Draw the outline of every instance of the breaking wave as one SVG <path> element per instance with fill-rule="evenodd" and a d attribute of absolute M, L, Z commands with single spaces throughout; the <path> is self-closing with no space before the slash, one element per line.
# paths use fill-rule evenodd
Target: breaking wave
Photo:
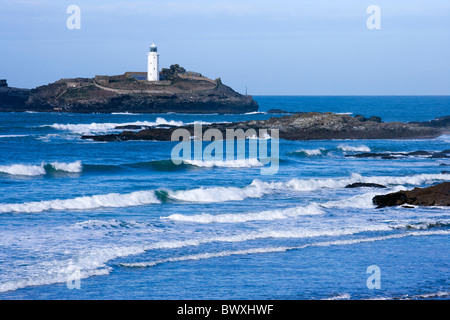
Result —
<path fill-rule="evenodd" d="M 322 156 L 336 154 L 342 154 L 342 152 L 346 153 L 347 152 L 370 152 L 371 150 L 368 146 L 362 145 L 358 146 L 346 145 L 342 144 L 334 148 L 328 148 L 328 149 L 323 147 L 314 149 L 300 149 L 292 152 L 291 154 L 295 155 L 304 156 Z"/>
<path fill-rule="evenodd" d="M 29 213 L 35 213 L 52 210 L 83 210 L 113 207 L 126 207 L 159 203 L 161 202 L 155 195 L 154 191 L 137 191 L 126 194 L 121 194 L 113 193 L 102 195 L 84 196 L 70 199 L 41 201 L 21 203 L 5 204 L 0 204 L 0 213 L 12 213 L 16 212 Z"/>
<path fill-rule="evenodd" d="M 240 201 L 250 198 L 260 198 L 268 194 L 285 191 L 307 192 L 325 188 L 344 188 L 348 183 L 361 182 L 395 185 L 394 190 L 400 190 L 403 185 L 419 185 L 423 183 L 431 183 L 435 181 L 450 179 L 450 174 L 421 174 L 413 176 L 397 177 L 382 176 L 378 177 L 363 177 L 358 174 L 353 174 L 350 178 L 332 179 L 310 179 L 304 180 L 296 178 L 283 182 L 263 182 L 259 180 L 255 180 L 249 185 L 242 187 L 203 187 L 185 190 L 155 190 L 138 191 L 126 194 L 111 193 L 111 194 L 80 197 L 72 199 L 43 201 L 39 202 L 30 202 L 18 204 L 0 204 L 0 213 L 11 212 L 40 212 L 50 210 L 81 210 L 105 207 L 124 207 L 160 203 L 169 199 L 197 203 L 216 203 L 230 201 Z M 376 193 L 368 193 L 345 200 L 330 201 L 319 205 L 323 207 L 347 207 L 355 206 L 361 208 L 372 207 L 371 199 Z M 270 216 L 288 217 L 301 214 L 305 208 L 258 213 L 254 216 L 248 214 L 235 219 L 240 219 L 244 221 L 248 219 L 252 220 L 256 219 L 271 220 Z M 15 174 L 45 174 L 44 166 L 13 166 L 4 168 L 0 167 L 0 171 L 11 171 Z M 56 170 L 71 170 L 75 172 L 80 169 L 81 163 L 76 162 L 71 164 L 54 163 L 49 165 Z M 306 212 L 318 213 L 317 209 L 312 205 Z M 200 219 L 221 219 L 210 216 L 204 216 Z M 232 218 L 225 215 L 223 219 Z"/>
<path fill-rule="evenodd" d="M 358 146 L 343 145 L 339 145 L 338 148 L 339 149 L 340 149 L 343 151 L 360 152 L 370 152 L 371 150 L 370 148 L 364 145 Z"/>
<path fill-rule="evenodd" d="M 72 173 L 78 173 L 82 171 L 82 165 L 81 161 L 76 161 L 71 163 L 55 162 L 49 164 L 33 165 L 16 164 L 10 165 L 4 165 L 0 166 L 0 173 L 3 173 L 11 175 L 26 176 L 35 176 L 44 175 L 50 172 L 58 171 L 62 171 Z"/>
<path fill-rule="evenodd" d="M 324 154 L 322 153 L 327 149 L 323 148 L 318 148 L 320 149 L 301 149 L 293 152 L 294 154 L 297 153 L 302 153 L 308 156 L 320 155 Z"/>
<path fill-rule="evenodd" d="M 238 168 L 259 167 L 264 165 L 259 161 L 260 160 L 253 158 L 249 158 L 251 159 L 240 159 L 228 161 L 214 160 L 207 161 L 195 160 L 184 160 L 184 163 L 195 166 L 200 167 L 217 167 Z"/>
<path fill-rule="evenodd" d="M 273 220 L 291 218 L 303 215 L 314 215 L 321 214 L 324 212 L 315 204 L 304 207 L 297 207 L 285 209 L 263 211 L 263 212 L 237 214 L 220 214 L 216 215 L 206 214 L 191 215 L 175 214 L 169 216 L 164 219 L 186 222 L 205 223 L 238 223 L 256 220 Z"/>
<path fill-rule="evenodd" d="M 286 191 L 306 192 L 329 188 L 343 188 L 347 185 L 355 182 L 374 183 L 394 186 L 394 192 L 403 189 L 402 185 L 420 185 L 426 183 L 428 184 L 437 181 L 450 179 L 450 174 L 423 174 L 401 177 L 390 176 L 368 177 L 364 177 L 359 174 L 352 174 L 350 178 L 308 179 L 302 179 L 294 178 L 290 180 L 282 182 L 265 182 L 258 180 L 253 180 L 251 184 L 243 187 L 203 187 L 189 190 L 165 191 L 168 197 L 176 200 L 201 203 L 208 203 L 232 201 L 241 201 L 248 198 L 260 198 L 268 194 Z M 383 193 L 387 192 L 387 190 L 356 196 L 352 199 L 346 201 L 340 200 L 335 202 L 331 201 L 322 205 L 326 207 L 343 207 L 347 206 L 372 207 L 371 197 Z"/>
<path fill-rule="evenodd" d="M 74 173 L 78 173 L 82 171 L 82 165 L 81 161 L 76 161 L 71 163 L 55 162 L 51 163 L 48 165 L 45 166 L 48 167 L 55 169 L 53 170 L 69 172 Z"/>
<path fill-rule="evenodd" d="M 255 112 L 250 112 L 244 113 L 244 115 L 248 115 L 261 114 L 266 114 L 266 112 L 258 111 L 253 111 Z"/>
<path fill-rule="evenodd" d="M 259 198 L 266 194 L 271 192 L 271 190 L 266 188 L 261 187 L 260 183 L 254 181 L 248 186 L 242 188 L 236 187 L 220 187 L 200 188 L 188 190 L 168 191 L 168 197 L 178 200 L 190 202 L 209 203 L 231 201 L 241 201 L 247 198 Z"/>
<path fill-rule="evenodd" d="M 296 191 L 312 191 L 324 188 L 340 188 L 352 183 L 360 182 L 367 183 L 373 183 L 385 185 L 420 185 L 425 183 L 429 184 L 435 181 L 444 180 L 444 181 L 450 179 L 450 174 L 421 174 L 401 177 L 397 176 L 379 176 L 365 177 L 356 173 L 347 178 L 309 179 L 302 179 L 294 178 L 285 182 L 259 182 L 261 188 L 269 188 L 275 190 L 279 190 L 288 189 Z"/>
<path fill-rule="evenodd" d="M 172 120 L 168 121 L 166 119 L 158 117 L 154 122 L 148 121 L 140 121 L 124 123 L 101 123 L 79 124 L 60 124 L 56 123 L 51 125 L 44 125 L 40 127 L 50 127 L 59 130 L 69 131 L 73 133 L 79 134 L 83 134 L 104 133 L 122 129 L 115 129 L 119 126 L 127 126 L 132 125 L 146 127 L 152 127 L 162 125 L 178 126 L 182 126 L 185 124 L 181 121 L 176 121 Z"/>
<path fill-rule="evenodd" d="M 32 165 L 15 164 L 6 166 L 4 165 L 0 166 L 0 171 L 1 173 L 5 173 L 11 175 L 33 176 L 36 176 L 45 174 L 46 172 L 42 165 L 40 166 Z"/>
<path fill-rule="evenodd" d="M 23 135 L 19 134 L 17 135 L 0 135 L 0 138 L 18 138 L 27 137 L 30 135 Z"/>
<path fill-rule="evenodd" d="M 142 113 L 138 113 L 122 112 L 113 112 L 110 114 L 115 115 L 142 115 Z"/>

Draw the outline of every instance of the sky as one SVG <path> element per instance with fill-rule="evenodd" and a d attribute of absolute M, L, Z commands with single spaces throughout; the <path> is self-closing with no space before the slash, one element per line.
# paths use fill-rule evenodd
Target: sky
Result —
<path fill-rule="evenodd" d="M 242 93 L 254 95 L 450 95 L 450 0 L 340 0 L 145 0 L 116 1 L 106 0 L 0 0 L 0 79 L 7 79 L 9 87 L 32 88 L 50 83 L 62 78 L 87 77 L 122 74 L 127 71 L 146 71 L 149 46 L 154 40 L 158 46 L 161 67 L 167 68 L 172 64 L 178 64 L 188 70 L 198 72 L 213 79 L 220 77 L 223 83 Z M 72 4 L 80 7 L 80 29 L 69 29 L 66 24 L 71 15 L 66 9 Z M 368 29 L 367 22 L 373 13 L 366 10 L 372 4 L 380 9 L 380 29 Z"/>

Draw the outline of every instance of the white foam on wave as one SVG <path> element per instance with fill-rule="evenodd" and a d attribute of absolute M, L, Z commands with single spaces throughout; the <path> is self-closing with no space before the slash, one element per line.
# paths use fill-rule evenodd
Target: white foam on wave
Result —
<path fill-rule="evenodd" d="M 329 298 L 323 300 L 349 300 L 351 298 L 350 294 L 346 293 L 341 293 L 336 295 L 335 295 Z"/>
<path fill-rule="evenodd" d="M 46 164 L 41 162 L 41 165 L 26 165 L 22 164 L 4 165 L 0 166 L 0 172 L 5 173 L 10 175 L 29 176 L 37 176 L 46 174 L 45 168 Z M 49 165 L 54 168 L 54 170 L 69 172 L 74 173 L 78 173 L 82 171 L 82 165 L 81 161 L 76 161 L 71 163 L 57 162 L 50 163 Z"/>
<path fill-rule="evenodd" d="M 232 201 L 241 201 L 248 198 L 259 198 L 273 190 L 264 186 L 257 180 L 255 180 L 249 185 L 242 188 L 236 187 L 213 187 L 205 188 L 203 187 L 195 189 L 174 191 L 169 191 L 168 194 L 171 198 L 183 201 L 205 203 Z"/>
<path fill-rule="evenodd" d="M 11 175 L 32 176 L 36 176 L 45 174 L 46 172 L 42 164 L 41 166 L 34 165 L 12 164 L 14 165 L 1 165 L 0 167 L 0 171 L 1 173 L 5 173 Z"/>
<path fill-rule="evenodd" d="M 192 215 L 174 214 L 161 218 L 174 221 L 200 223 L 204 224 L 213 223 L 239 223 L 258 220 L 263 221 L 293 218 L 306 215 L 318 215 L 324 213 L 322 208 L 349 208 L 370 209 L 375 207 L 372 202 L 374 196 L 391 192 L 395 192 L 405 188 L 401 186 L 397 186 L 391 189 L 375 192 L 371 192 L 357 195 L 344 199 L 329 201 L 322 203 L 312 203 L 306 206 L 302 207 L 301 206 L 283 209 L 268 210 L 260 212 L 219 214 L 215 215 L 205 213 Z"/>
<path fill-rule="evenodd" d="M 359 174 L 353 174 L 347 178 L 302 179 L 294 178 L 290 180 L 281 182 L 267 182 L 256 179 L 251 184 L 241 188 L 237 187 L 219 187 L 199 188 L 187 190 L 172 191 L 168 191 L 169 197 L 183 201 L 203 203 L 207 203 L 231 201 L 241 201 L 248 198 L 259 198 L 272 193 L 285 191 L 306 192 L 329 188 L 342 188 L 349 184 L 357 182 L 370 183 L 374 183 L 386 185 L 419 185 L 425 183 L 429 184 L 435 181 L 450 179 L 450 174 L 423 174 L 400 177 L 391 176 L 365 177 Z M 360 200 L 365 202 L 368 195 Z M 377 193 L 378 194 L 384 193 L 382 191 Z M 397 191 L 401 189 L 396 188 Z"/>
<path fill-rule="evenodd" d="M 342 188 L 349 184 L 357 182 L 382 184 L 383 185 L 420 185 L 424 183 L 430 184 L 435 181 L 443 180 L 444 181 L 450 179 L 450 174 L 422 174 L 406 176 L 379 176 L 365 177 L 356 173 L 347 178 L 301 179 L 295 178 L 285 182 L 261 182 L 261 187 L 270 188 L 277 190 L 290 189 L 296 191 L 312 191 L 324 188 Z"/>
<path fill-rule="evenodd" d="M 248 115 L 261 114 L 266 114 L 266 112 L 259 111 L 256 111 L 252 112 L 244 113 L 244 115 Z"/>
<path fill-rule="evenodd" d="M 11 138 L 26 137 L 30 135 L 0 135 L 0 138 Z"/>
<path fill-rule="evenodd" d="M 33 286 L 37 286 L 48 285 L 58 283 L 67 283 L 71 280 L 79 279 L 79 280 L 91 277 L 92 276 L 105 275 L 109 274 L 109 268 L 105 268 L 90 270 L 81 270 L 77 267 L 69 266 L 64 268 L 56 269 L 56 267 L 51 271 L 47 269 L 45 272 L 38 272 L 38 275 L 31 276 L 25 279 L 8 281 L 4 283 L 0 283 L 0 292 L 13 291 L 19 289 Z"/>
<path fill-rule="evenodd" d="M 133 125 L 140 126 L 156 126 L 161 125 L 182 126 L 185 124 L 181 121 L 176 121 L 172 120 L 168 121 L 166 119 L 158 117 L 154 122 L 148 121 L 141 121 L 122 123 L 101 123 L 79 124 L 60 124 L 56 123 L 51 125 L 44 125 L 40 127 L 50 127 L 59 130 L 63 130 L 78 134 L 104 133 L 116 130 L 115 128 L 119 126 Z"/>
<path fill-rule="evenodd" d="M 169 191 L 169 197 L 179 200 L 184 201 L 195 202 L 210 203 L 215 202 L 236 201 L 240 201 L 245 199 L 249 197 L 260 197 L 264 194 L 255 190 L 255 191 L 243 189 L 235 187 L 212 187 L 210 188 L 201 188 L 189 190 L 179 191 Z"/>
<path fill-rule="evenodd" d="M 11 291 L 26 287 L 59 283 L 67 283 L 91 277 L 91 276 L 108 275 L 113 268 L 106 266 L 107 261 L 125 256 L 137 254 L 144 252 L 142 247 L 137 246 L 131 247 L 124 247 L 114 246 L 116 247 L 98 248 L 83 250 L 80 252 L 78 257 L 74 257 L 64 260 L 45 261 L 40 263 L 33 264 L 33 273 L 29 276 L 25 278 L 17 280 L 12 280 L 4 283 L 0 283 L 0 292 Z"/>
<path fill-rule="evenodd" d="M 304 153 L 310 156 L 317 155 L 322 155 L 322 152 L 325 151 L 325 148 L 321 148 L 317 149 L 303 149 L 297 150 L 294 152 L 299 153 Z"/>
<path fill-rule="evenodd" d="M 341 145 L 339 145 L 338 148 L 339 149 L 343 150 L 341 151 L 359 152 L 369 152 L 372 150 L 367 146 L 363 145 L 359 146 Z"/>
<path fill-rule="evenodd" d="M 142 115 L 141 113 L 137 113 L 123 112 L 113 112 L 110 114 L 115 115 Z"/>
<path fill-rule="evenodd" d="M 0 213 L 22 212 L 23 213 L 34 213 L 52 210 L 84 210 L 101 208 L 106 207 L 126 207 L 151 204 L 160 203 L 155 194 L 154 191 L 137 191 L 132 193 L 124 194 L 113 193 L 102 195 L 85 196 L 69 199 L 62 199 L 34 202 L 19 203 L 7 204 L 9 203 L 0 204 Z"/>
<path fill-rule="evenodd" d="M 200 167 L 219 167 L 236 168 L 240 168 L 259 167 L 264 165 L 257 159 L 255 158 L 248 159 L 240 159 L 224 161 L 222 160 L 208 160 L 204 161 L 198 160 L 184 160 L 185 163 L 195 166 Z"/>
<path fill-rule="evenodd" d="M 289 247 L 285 246 L 273 247 L 265 247 L 237 250 L 232 250 L 210 253 L 207 252 L 198 254 L 194 254 L 158 260 L 129 263 L 122 263 L 121 265 L 128 267 L 142 267 L 140 268 L 150 267 L 164 263 L 206 259 L 224 257 L 235 255 L 243 255 L 254 254 L 273 253 L 284 252 L 292 250 L 297 250 L 312 247 L 323 247 L 334 246 L 351 245 L 355 244 L 396 239 L 412 236 L 448 235 L 450 234 L 450 231 L 441 230 L 439 231 L 421 231 L 375 237 L 329 241 L 325 241 L 305 244 L 300 246 L 295 246 Z"/>
<path fill-rule="evenodd" d="M 262 230 L 255 232 L 218 236 L 206 238 L 179 240 L 171 240 L 126 246 L 101 247 L 78 250 L 79 254 L 68 259 L 41 262 L 33 265 L 33 274 L 27 277 L 6 282 L 0 284 L 0 292 L 4 292 L 32 286 L 68 282 L 75 274 L 78 279 L 82 279 L 98 275 L 108 275 L 112 269 L 105 263 L 118 258 L 141 254 L 150 250 L 180 248 L 188 246 L 198 246 L 202 244 L 214 242 L 238 242 L 268 238 L 305 238 L 325 236 L 335 236 L 350 235 L 367 231 L 378 231 L 388 230 L 384 224 L 379 226 L 365 226 L 331 230 L 312 230 L 304 229 L 282 230 Z M 316 242 L 295 247 L 267 247 L 209 253 L 203 253 L 177 257 L 173 257 L 161 260 L 120 264 L 129 267 L 148 267 L 163 263 L 170 262 L 206 259 L 218 257 L 263 253 L 272 253 L 317 246 L 346 245 L 374 241 L 385 240 L 410 236 L 449 234 L 449 231 L 416 231 L 403 234 L 359 239 Z M 99 221 L 86 221 L 86 225 L 98 225 Z M 106 221 L 115 226 L 117 222 Z"/>
<path fill-rule="evenodd" d="M 82 165 L 81 161 L 76 161 L 71 163 L 57 162 L 53 162 L 49 164 L 56 170 L 74 173 L 78 173 L 82 171 Z"/>
<path fill-rule="evenodd" d="M 443 135 L 442 135 L 436 138 L 437 140 L 441 140 L 446 142 L 450 142 L 450 136 L 449 134 L 445 134 Z"/>
<path fill-rule="evenodd" d="M 320 204 L 321 207 L 330 208 L 351 208 L 368 209 L 376 207 L 372 202 L 373 197 L 384 194 L 400 191 L 406 189 L 402 186 L 397 186 L 387 189 L 382 189 L 378 191 L 370 192 L 353 196 L 348 198 L 337 200 L 333 200 L 325 202 Z"/>
<path fill-rule="evenodd" d="M 324 213 L 316 204 L 312 204 L 305 207 L 298 207 L 283 209 L 263 211 L 262 212 L 235 214 L 220 214 L 216 215 L 206 214 L 189 215 L 177 214 L 173 214 L 165 218 L 170 220 L 186 222 L 205 223 L 239 223 L 257 220 L 273 220 L 291 218 L 303 215 L 316 215 Z"/>

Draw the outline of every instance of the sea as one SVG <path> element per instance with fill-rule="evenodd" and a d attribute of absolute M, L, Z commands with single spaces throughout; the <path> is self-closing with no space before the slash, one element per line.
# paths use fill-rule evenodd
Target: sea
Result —
<path fill-rule="evenodd" d="M 266 113 L 272 108 L 292 112 L 318 111 L 381 117 L 383 121 L 426 121 L 450 114 L 450 96 L 254 96 L 260 107 L 258 112 L 237 115 L 225 114 L 138 114 L 128 113 L 94 114 L 18 112 L 0 114 L 0 300 L 16 299 L 35 300 L 213 300 L 217 299 L 276 300 L 450 299 L 450 209 L 446 207 L 401 207 L 376 208 L 371 201 L 374 196 L 396 191 L 428 186 L 450 180 L 450 158 L 430 158 L 427 154 L 407 155 L 413 151 L 439 152 L 450 148 L 450 135 L 445 135 L 432 139 L 286 141 L 267 137 L 259 138 L 258 143 L 267 143 L 278 166 L 275 172 L 264 174 L 262 169 L 269 165 L 259 158 L 227 159 L 218 152 L 214 161 L 200 159 L 175 164 L 171 153 L 178 142 L 149 141 L 97 142 L 81 139 L 82 135 L 115 133 L 117 125 L 174 126 L 196 123 L 205 124 L 267 119 L 286 115 Z M 355 182 L 382 184 L 385 188 L 368 187 L 345 188 Z M 380 153 L 396 157 L 354 157 L 362 153 Z"/>

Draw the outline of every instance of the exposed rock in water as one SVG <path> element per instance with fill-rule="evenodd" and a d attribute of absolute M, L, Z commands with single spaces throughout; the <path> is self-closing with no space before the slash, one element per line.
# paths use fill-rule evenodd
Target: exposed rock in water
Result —
<path fill-rule="evenodd" d="M 424 126 L 441 128 L 439 127 L 446 127 L 450 126 L 450 115 L 445 116 L 439 117 L 433 120 L 425 122 L 409 122 L 413 124 L 418 124 Z"/>
<path fill-rule="evenodd" d="M 381 121 L 383 120 L 379 117 L 375 116 L 368 117 L 370 118 L 365 118 L 364 116 L 360 115 L 355 115 L 354 118 L 362 122 L 371 121 L 379 123 L 383 122 Z"/>
<path fill-rule="evenodd" d="M 377 206 L 377 208 L 382 208 L 388 206 L 408 205 L 429 206 L 450 206 L 450 182 L 445 182 L 434 186 L 423 188 L 415 188 L 410 191 L 401 191 L 384 195 L 375 196 L 373 199 L 373 204 Z"/>
<path fill-rule="evenodd" d="M 379 158 L 377 157 L 384 159 L 395 159 L 399 158 L 395 155 L 388 153 L 374 153 L 365 152 L 361 153 L 352 155 L 345 155 L 345 157 L 367 158 Z"/>
<path fill-rule="evenodd" d="M 287 114 L 291 112 L 289 112 L 284 110 L 278 109 L 271 109 L 267 111 L 267 113 L 272 114 Z"/>
<path fill-rule="evenodd" d="M 419 156 L 427 156 L 433 154 L 427 151 L 418 150 L 418 151 L 411 152 L 406 155 Z"/>
<path fill-rule="evenodd" d="M 257 130 L 257 132 L 261 129 L 267 130 L 269 134 L 274 129 L 278 130 L 280 139 L 291 140 L 316 140 L 339 139 L 382 139 L 433 138 L 442 134 L 443 130 L 447 130 L 447 128 L 438 128 L 421 126 L 417 124 L 401 123 L 402 122 L 379 123 L 372 121 L 368 121 L 362 122 L 346 114 L 323 113 L 312 112 L 279 117 L 273 117 L 267 120 L 256 120 L 232 123 L 205 125 L 202 127 L 203 131 L 214 128 L 221 131 L 225 138 L 225 129 Z M 169 138 L 164 141 L 170 141 L 171 133 L 174 129 L 165 129 L 161 128 L 160 130 L 167 130 L 166 134 L 158 133 L 156 135 L 155 129 L 148 129 L 133 133 L 127 132 L 127 139 L 122 134 L 103 136 L 85 136 L 84 139 L 93 139 L 97 141 L 106 141 L 135 140 L 159 140 L 165 137 Z M 193 137 L 193 125 L 180 127 L 188 130 Z M 389 155 L 385 155 L 381 154 L 381 156 L 391 157 Z"/>
<path fill-rule="evenodd" d="M 419 151 L 407 152 L 393 152 L 377 153 L 373 153 L 365 152 L 356 154 L 346 155 L 344 157 L 367 158 L 371 158 L 392 159 L 397 159 L 401 157 L 410 156 L 416 156 L 439 159 L 440 158 L 450 158 L 449 154 L 449 150 L 445 150 L 441 152 L 429 151 L 417 150 Z"/>
<path fill-rule="evenodd" d="M 122 129 L 127 130 L 148 129 L 149 127 L 150 126 L 136 125 L 119 125 L 121 126 L 117 126 L 113 129 Z"/>
<path fill-rule="evenodd" d="M 348 185 L 344 188 L 358 188 L 363 187 L 380 188 L 386 188 L 386 186 L 374 183 L 353 183 Z"/>

